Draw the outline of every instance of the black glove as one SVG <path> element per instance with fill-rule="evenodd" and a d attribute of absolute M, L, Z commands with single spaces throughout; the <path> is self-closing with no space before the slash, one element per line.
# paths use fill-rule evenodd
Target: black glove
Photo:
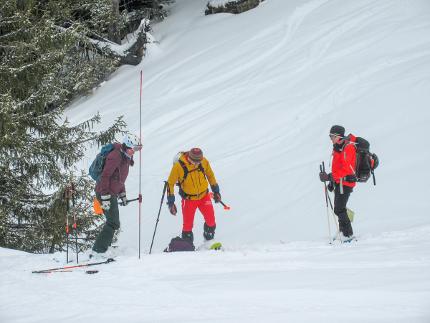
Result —
<path fill-rule="evenodd" d="M 332 177 L 331 173 L 329 174 L 328 174 L 324 171 L 319 173 L 320 180 L 321 182 L 332 181 Z"/>
<path fill-rule="evenodd" d="M 221 200 L 221 194 L 218 192 L 213 194 L 213 198 L 215 203 L 219 203 Z"/>
<path fill-rule="evenodd" d="M 213 198 L 215 202 L 215 203 L 219 203 L 221 200 L 221 196 L 219 188 L 219 185 L 217 184 L 213 185 L 211 185 L 211 189 L 213 193 Z"/>
<path fill-rule="evenodd" d="M 333 192 L 334 189 L 334 185 L 332 181 L 331 180 L 327 186 L 328 191 Z"/>
<path fill-rule="evenodd" d="M 169 209 L 169 210 L 172 215 L 176 215 L 177 214 L 177 210 L 176 206 L 174 202 L 175 202 L 175 196 L 173 195 L 168 195 L 167 198 L 167 202 Z"/>
<path fill-rule="evenodd" d="M 124 192 L 122 193 L 120 193 L 118 197 L 120 200 L 120 205 L 122 206 L 126 206 L 128 203 L 127 196 L 126 198 L 126 193 Z"/>

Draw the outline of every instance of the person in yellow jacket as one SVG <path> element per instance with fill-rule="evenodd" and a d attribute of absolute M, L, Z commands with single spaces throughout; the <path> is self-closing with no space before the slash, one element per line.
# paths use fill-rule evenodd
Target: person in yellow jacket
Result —
<path fill-rule="evenodd" d="M 183 217 L 182 238 L 193 241 L 193 227 L 195 213 L 198 207 L 205 220 L 203 237 L 207 240 L 212 240 L 214 237 L 216 226 L 214 210 L 209 191 L 209 185 L 210 185 L 215 203 L 221 202 L 220 190 L 213 171 L 207 159 L 203 157 L 203 151 L 199 148 L 192 148 L 191 150 L 182 154 L 172 167 L 168 180 L 168 188 L 167 203 L 171 214 L 176 216 L 177 210 L 175 203 L 174 187 L 177 182 L 179 189 L 179 193 L 182 198 L 181 204 Z"/>

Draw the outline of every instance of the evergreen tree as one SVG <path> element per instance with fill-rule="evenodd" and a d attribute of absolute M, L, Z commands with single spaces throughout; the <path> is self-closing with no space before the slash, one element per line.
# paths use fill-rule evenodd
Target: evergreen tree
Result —
<path fill-rule="evenodd" d="M 125 125 L 120 117 L 109 129 L 99 133 L 92 132 L 93 125 L 101 121 L 98 115 L 78 125 L 70 125 L 63 117 L 64 108 L 75 97 L 88 94 L 92 89 L 107 78 L 121 63 L 138 64 L 143 54 L 148 26 L 139 33 L 138 41 L 131 47 L 133 51 L 124 56 L 118 55 L 103 45 L 112 42 L 120 43 L 121 39 L 141 25 L 142 18 L 161 20 L 167 14 L 160 4 L 173 2 L 169 0 L 3 0 L 0 5 L 0 246 L 36 252 L 52 252 L 65 249 L 65 219 L 72 223 L 71 216 L 77 214 L 80 248 L 85 249 L 97 232 L 97 219 L 91 213 L 91 196 L 94 183 L 82 174 L 73 174 L 73 165 L 82 158 L 86 147 L 91 143 L 102 144 L 112 140 L 116 133 L 121 132 Z M 74 187 L 73 206 L 65 197 L 65 193 L 72 183 Z"/>
<path fill-rule="evenodd" d="M 83 157 L 85 149 L 89 143 L 101 144 L 112 140 L 117 133 L 122 131 L 125 125 L 120 117 L 109 129 L 100 133 L 91 131 L 93 125 L 101 121 L 98 115 L 78 125 L 70 125 L 62 116 L 67 103 L 75 96 L 91 89 L 99 80 L 100 75 L 108 75 L 116 66 L 116 61 L 102 56 L 90 59 L 82 54 L 82 48 L 90 48 L 91 44 L 81 34 L 81 26 L 77 24 L 69 28 L 63 28 L 57 24 L 58 15 L 53 14 L 56 10 L 64 14 L 62 1 L 21 1 L 5 0 L 0 9 L 0 134 L 0 246 L 35 252 L 51 252 L 62 249 L 65 243 L 64 234 L 66 211 L 64 191 L 72 180 L 76 188 L 75 206 L 71 212 L 77 212 L 81 239 L 83 248 L 87 244 L 85 239 L 94 235 L 96 219 L 88 216 L 91 205 L 90 196 L 93 184 L 84 177 L 72 175 L 73 165 Z"/>

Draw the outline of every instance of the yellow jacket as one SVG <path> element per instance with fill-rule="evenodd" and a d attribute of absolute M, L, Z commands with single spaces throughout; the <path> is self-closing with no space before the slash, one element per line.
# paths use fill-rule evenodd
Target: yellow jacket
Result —
<path fill-rule="evenodd" d="M 199 165 L 194 165 L 189 162 L 185 154 L 184 154 L 178 159 L 183 162 L 188 170 L 188 175 L 184 181 L 184 170 L 179 161 L 175 162 L 168 178 L 168 195 L 174 195 L 174 187 L 177 182 L 179 182 L 180 186 L 187 196 L 187 199 L 196 200 L 203 198 L 207 192 L 209 185 L 215 185 L 217 184 L 215 176 L 211 167 L 207 159 L 203 158 L 201 165 L 204 169 L 204 173 L 199 169 Z"/>

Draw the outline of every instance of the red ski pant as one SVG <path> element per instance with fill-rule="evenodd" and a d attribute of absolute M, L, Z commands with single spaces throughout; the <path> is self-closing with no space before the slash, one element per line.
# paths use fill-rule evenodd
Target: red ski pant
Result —
<path fill-rule="evenodd" d="M 215 218 L 213 205 L 209 193 L 202 198 L 203 199 L 197 200 L 193 200 L 183 199 L 181 204 L 182 208 L 183 220 L 183 231 L 192 231 L 193 227 L 194 218 L 197 208 L 199 209 L 203 216 L 206 224 L 211 227 L 215 226 Z"/>

